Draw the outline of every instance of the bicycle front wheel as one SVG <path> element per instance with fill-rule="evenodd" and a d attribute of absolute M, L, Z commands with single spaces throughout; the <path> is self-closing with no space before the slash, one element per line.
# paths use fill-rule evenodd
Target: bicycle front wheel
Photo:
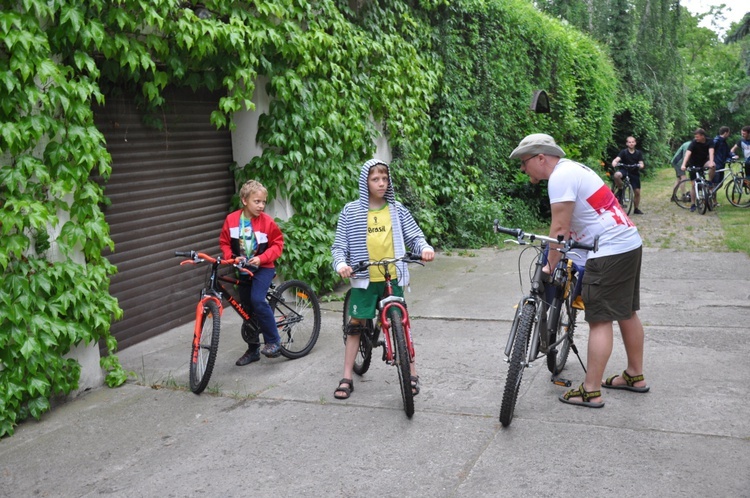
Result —
<path fill-rule="evenodd" d="M 211 299 L 204 303 L 201 315 L 196 318 L 197 323 L 196 332 L 199 336 L 194 336 L 191 354 L 190 369 L 190 388 L 193 393 L 199 394 L 207 387 L 216 359 L 220 333 L 220 314 L 218 304 Z"/>
<path fill-rule="evenodd" d="M 363 375 L 368 371 L 371 364 L 373 344 L 365 332 L 361 332 L 359 336 L 359 349 L 353 365 L 353 371 L 358 375 Z M 349 311 L 349 305 L 351 297 L 351 288 L 345 295 L 343 311 L 343 323 L 344 343 L 346 344 L 346 331 L 350 320 Z M 373 324 L 373 320 L 367 320 L 366 325 L 367 331 L 372 330 Z"/>
<path fill-rule="evenodd" d="M 736 177 L 734 180 L 728 183 L 725 191 L 728 200 L 733 206 L 746 208 L 750 206 L 750 184 L 744 177 Z"/>
<path fill-rule="evenodd" d="M 273 310 L 281 340 L 281 353 L 285 358 L 294 359 L 303 357 L 311 351 L 319 337 L 321 320 L 321 315 L 319 301 L 315 293 L 309 285 L 299 280 L 289 280 L 281 284 L 268 294 L 267 298 Z"/>
<path fill-rule="evenodd" d="M 673 191 L 673 196 L 672 200 L 680 207 L 684 209 L 689 209 L 692 204 L 690 193 L 692 188 L 691 180 L 687 179 L 680 181 Z"/>
<path fill-rule="evenodd" d="M 631 214 L 633 207 L 633 195 L 634 195 L 632 187 L 629 183 L 625 183 L 622 189 L 621 201 L 621 205 L 626 214 L 629 215 Z"/>
<path fill-rule="evenodd" d="M 529 340 L 533 324 L 535 312 L 535 305 L 532 303 L 526 303 L 523 307 L 520 316 L 513 343 L 502 401 L 499 419 L 504 428 L 509 426 L 513 417 L 518 394 L 525 364 L 526 356 L 529 344 Z"/>
<path fill-rule="evenodd" d="M 403 325 L 401 321 L 402 315 L 400 310 L 396 306 L 392 306 L 388 309 L 387 316 L 390 323 L 390 328 L 394 346 L 394 363 L 397 368 L 400 382 L 402 398 L 405 412 L 408 418 L 412 418 L 414 411 L 414 406 L 413 393 L 411 385 L 411 377 L 410 362 Z"/>

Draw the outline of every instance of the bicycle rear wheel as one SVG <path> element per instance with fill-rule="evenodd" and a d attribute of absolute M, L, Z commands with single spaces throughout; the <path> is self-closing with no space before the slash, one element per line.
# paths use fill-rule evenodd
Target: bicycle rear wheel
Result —
<path fill-rule="evenodd" d="M 311 351 L 319 337 L 321 319 L 319 302 L 315 293 L 309 285 L 299 280 L 289 280 L 281 284 L 268 294 L 267 298 L 273 310 L 281 340 L 281 353 L 285 358 L 296 359 L 305 356 Z"/>
<path fill-rule="evenodd" d="M 509 364 L 509 368 L 504 389 L 499 418 L 502 425 L 506 428 L 511 422 L 513 417 L 518 394 L 525 364 L 526 356 L 529 344 L 529 340 L 533 324 L 535 312 L 535 305 L 532 303 L 525 303 L 522 309 L 514 339 Z"/>
<path fill-rule="evenodd" d="M 708 210 L 711 202 L 710 195 L 707 191 L 708 187 L 703 183 L 701 182 L 696 184 L 696 205 L 698 210 L 700 214 L 705 214 Z"/>
<path fill-rule="evenodd" d="M 744 177 L 735 177 L 734 180 L 728 183 L 725 191 L 728 200 L 733 206 L 746 208 L 750 206 L 750 184 Z"/>
<path fill-rule="evenodd" d="M 190 388 L 193 393 L 199 394 L 206 388 L 213 370 L 217 354 L 220 332 L 220 314 L 218 305 L 212 300 L 207 300 L 203 306 L 202 314 L 196 318 L 198 336 L 194 336 L 191 354 L 190 369 Z"/>
<path fill-rule="evenodd" d="M 360 337 L 359 350 L 355 359 L 353 370 L 357 375 L 363 375 L 368 371 L 371 364 L 373 343 L 367 333 L 361 332 L 359 336 Z M 344 341 L 346 344 L 346 333 L 347 327 L 350 321 L 349 310 L 349 304 L 351 296 L 351 288 L 345 295 L 343 311 L 343 325 Z M 373 329 L 373 320 L 367 320 L 365 326 L 369 332 Z M 378 336 L 373 333 L 373 337 Z"/>
<path fill-rule="evenodd" d="M 672 200 L 680 207 L 684 209 L 689 209 L 692 204 L 690 193 L 692 188 L 691 180 L 686 179 L 679 182 L 675 187 L 673 191 L 673 195 Z"/>
<path fill-rule="evenodd" d="M 390 323 L 390 329 L 394 345 L 394 363 L 397 368 L 399 377 L 404 410 L 408 418 L 412 418 L 414 411 L 414 403 L 411 382 L 410 357 L 409 357 L 403 325 L 401 321 L 402 315 L 400 310 L 395 306 L 391 306 L 387 312 L 387 316 Z"/>
<path fill-rule="evenodd" d="M 577 315 L 577 309 L 572 307 L 572 292 L 568 298 L 561 302 L 559 311 L 553 319 L 555 336 L 550 338 L 552 342 L 560 340 L 560 343 L 556 346 L 557 354 L 547 354 L 547 362 L 549 371 L 555 376 L 560 374 L 564 368 L 567 361 L 573 340 Z M 575 280 L 571 284 L 571 289 L 575 287 Z M 553 306 L 559 305 L 553 302 Z"/>

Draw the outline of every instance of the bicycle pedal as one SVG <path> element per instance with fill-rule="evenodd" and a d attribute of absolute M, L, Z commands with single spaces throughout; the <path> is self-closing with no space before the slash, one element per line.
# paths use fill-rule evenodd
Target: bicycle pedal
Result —
<path fill-rule="evenodd" d="M 552 377 L 551 382 L 556 385 L 564 387 L 570 387 L 573 383 L 569 380 L 560 378 Z"/>

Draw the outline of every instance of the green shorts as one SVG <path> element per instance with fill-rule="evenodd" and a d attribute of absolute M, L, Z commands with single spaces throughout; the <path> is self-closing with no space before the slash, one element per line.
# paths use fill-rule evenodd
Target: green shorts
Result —
<path fill-rule="evenodd" d="M 364 319 L 371 319 L 375 318 L 376 306 L 378 301 L 385 291 L 386 282 L 382 282 L 370 282 L 366 289 L 356 288 L 352 288 L 349 303 L 349 307 L 348 311 L 351 318 Z M 397 285 L 392 284 L 393 294 L 400 297 L 404 297 L 403 288 Z"/>
<path fill-rule="evenodd" d="M 585 306 L 585 320 L 590 323 L 623 320 L 629 319 L 640 307 L 639 298 L 640 277 L 642 256 L 642 246 L 626 253 L 587 260 L 583 279 L 582 296 Z"/>

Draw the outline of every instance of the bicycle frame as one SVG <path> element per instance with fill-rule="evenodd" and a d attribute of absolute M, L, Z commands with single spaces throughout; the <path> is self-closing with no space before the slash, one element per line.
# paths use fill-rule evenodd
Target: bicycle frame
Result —
<path fill-rule="evenodd" d="M 717 192 L 729 182 L 734 182 L 738 178 L 745 178 L 741 175 L 735 174 L 730 165 L 738 162 L 730 159 L 725 162 L 724 168 L 715 170 L 715 174 L 723 172 L 728 172 L 728 174 L 725 174 L 720 182 L 716 183 L 707 180 L 704 176 L 703 180 L 709 185 L 710 192 L 712 196 L 715 196 Z"/>
<path fill-rule="evenodd" d="M 533 246 L 537 253 L 529 294 L 525 295 L 519 302 L 504 352 L 506 357 L 510 357 L 517 330 L 517 324 L 521 311 L 526 304 L 533 304 L 535 308 L 535 317 L 524 366 L 528 366 L 537 359 L 540 352 L 546 354 L 553 348 L 563 341 L 563 336 L 554 343 L 549 345 L 549 339 L 553 331 L 555 324 L 547 319 L 553 302 L 563 303 L 570 292 L 570 287 L 572 283 L 573 261 L 568 257 L 568 253 L 573 249 L 575 243 L 564 242 L 561 237 L 556 240 L 532 235 L 529 242 L 533 242 L 537 238 L 542 241 L 539 247 Z M 546 253 L 549 249 L 549 242 L 564 244 L 563 248 L 555 249 L 561 252 L 563 256 L 556 265 L 549 279 L 552 286 L 552 299 L 548 301 L 544 280 L 548 279 L 544 274 L 543 269 L 547 263 Z M 514 235 L 519 239 L 511 242 L 522 244 L 523 233 L 501 228 L 496 225 L 495 230 Z M 593 247 L 579 246 L 589 250 L 598 251 L 598 238 Z M 562 273 L 566 275 L 565 286 L 560 285 L 563 277 Z"/>
<path fill-rule="evenodd" d="M 222 261 L 221 258 L 215 259 L 207 255 L 201 253 L 197 253 L 198 257 L 211 262 L 211 267 L 210 274 L 207 285 L 201 290 L 200 297 L 196 310 L 197 315 L 201 314 L 203 307 L 208 300 L 214 300 L 217 304 L 222 315 L 224 310 L 223 303 L 225 299 L 235 311 L 246 321 L 250 320 L 251 315 L 242 305 L 219 281 L 223 281 L 235 285 L 243 286 L 249 285 L 249 281 L 244 281 L 226 276 L 218 275 L 218 269 L 221 264 L 234 264 L 234 260 L 228 260 Z M 253 273 L 249 270 L 237 267 L 237 268 L 252 277 Z M 186 264 L 198 264 L 193 260 L 187 260 L 180 263 L 181 265 Z"/>
<path fill-rule="evenodd" d="M 533 304 L 536 309 L 533 328 L 526 359 L 524 366 L 527 366 L 536 359 L 540 349 L 545 353 L 548 349 L 547 341 L 548 334 L 540 334 L 540 327 L 547 322 L 547 316 L 550 303 L 546 302 L 545 287 L 543 283 L 544 274 L 543 269 L 546 263 L 546 258 L 544 253 L 547 243 L 543 242 L 540 248 L 533 247 L 538 252 L 535 263 L 534 273 L 531 280 L 531 286 L 529 294 L 522 297 L 517 306 L 514 321 L 514 325 L 518 321 L 519 315 L 525 304 Z M 512 346 L 515 339 L 516 327 L 512 327 L 506 345 L 504 352 L 506 357 L 510 357 Z"/>

